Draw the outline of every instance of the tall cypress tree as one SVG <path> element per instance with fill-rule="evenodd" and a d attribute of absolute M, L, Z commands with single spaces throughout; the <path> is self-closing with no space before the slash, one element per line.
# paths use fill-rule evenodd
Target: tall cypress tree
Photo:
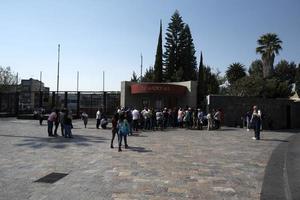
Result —
<path fill-rule="evenodd" d="M 180 37 L 179 54 L 179 58 L 180 66 L 178 67 L 182 67 L 183 73 L 184 71 L 182 78 L 181 76 L 181 81 L 197 80 L 197 72 L 196 74 L 197 68 L 197 63 L 195 55 L 195 49 L 192 36 L 189 27 L 186 23 Z"/>
<path fill-rule="evenodd" d="M 162 82 L 163 78 L 163 62 L 162 58 L 163 54 L 162 43 L 162 21 L 160 21 L 160 29 L 158 41 L 156 53 L 156 57 L 154 67 L 154 81 L 157 82 Z"/>
<path fill-rule="evenodd" d="M 197 105 L 198 107 L 202 106 L 202 102 L 204 98 L 204 92 L 205 94 L 204 87 L 204 73 L 203 58 L 202 51 L 200 57 L 200 62 L 199 66 L 197 83 Z"/>
<path fill-rule="evenodd" d="M 179 56 L 179 52 L 180 36 L 184 28 L 184 24 L 178 10 L 176 10 L 174 14 L 173 14 L 171 18 L 171 22 L 168 25 L 166 36 L 166 40 L 164 58 L 164 70 L 165 80 L 168 81 L 172 81 L 176 80 L 176 74 L 178 74 L 179 68 L 179 60 L 180 60 Z"/>

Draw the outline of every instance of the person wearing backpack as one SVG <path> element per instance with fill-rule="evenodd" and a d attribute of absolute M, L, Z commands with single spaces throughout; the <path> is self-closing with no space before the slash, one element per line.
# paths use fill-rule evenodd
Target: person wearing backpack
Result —
<path fill-rule="evenodd" d="M 122 151 L 121 147 L 122 143 L 122 138 L 124 138 L 125 148 L 126 150 L 128 147 L 127 140 L 127 136 L 129 133 L 129 125 L 127 119 L 126 121 L 126 116 L 123 115 L 125 114 L 121 114 L 119 117 L 119 119 L 117 127 L 118 133 L 119 147 L 118 151 L 120 152 Z"/>

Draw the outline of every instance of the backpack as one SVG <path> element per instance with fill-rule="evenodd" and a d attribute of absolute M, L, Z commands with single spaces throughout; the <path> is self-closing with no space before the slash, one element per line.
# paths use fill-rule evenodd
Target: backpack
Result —
<path fill-rule="evenodd" d="M 129 134 L 129 126 L 127 122 L 127 121 L 124 120 L 123 122 L 119 122 L 119 126 L 118 124 L 119 128 L 119 134 L 123 136 L 125 136 Z"/>

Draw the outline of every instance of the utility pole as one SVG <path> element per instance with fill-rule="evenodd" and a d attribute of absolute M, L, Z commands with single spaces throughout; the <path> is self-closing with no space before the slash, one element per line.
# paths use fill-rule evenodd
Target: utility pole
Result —
<path fill-rule="evenodd" d="M 40 71 L 40 86 L 39 90 L 41 93 L 42 87 L 42 71 Z"/>
<path fill-rule="evenodd" d="M 103 69 L 103 93 L 105 90 L 105 71 Z"/>
<path fill-rule="evenodd" d="M 77 71 L 77 93 L 79 89 L 79 71 Z"/>
<path fill-rule="evenodd" d="M 41 104 L 43 104 L 42 99 L 43 99 L 42 86 L 42 71 L 40 71 L 40 81 L 39 96 L 39 106 L 41 109 L 43 105 Z"/>
<path fill-rule="evenodd" d="M 143 57 L 141 53 L 141 71 L 140 78 L 140 82 L 142 82 L 142 76 L 143 62 Z"/>
<path fill-rule="evenodd" d="M 58 61 L 57 76 L 57 84 L 56 99 L 56 107 L 58 104 L 58 99 L 59 85 L 59 74 L 60 60 L 60 44 L 58 44 Z"/>

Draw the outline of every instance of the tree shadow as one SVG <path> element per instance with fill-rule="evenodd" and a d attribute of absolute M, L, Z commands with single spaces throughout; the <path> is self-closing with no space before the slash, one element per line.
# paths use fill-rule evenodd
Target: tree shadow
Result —
<path fill-rule="evenodd" d="M 60 136 L 56 137 L 41 137 L 29 136 L 9 135 L 1 134 L 0 137 L 10 137 L 23 138 L 21 142 L 14 145 L 17 146 L 27 146 L 31 148 L 38 149 L 48 147 L 57 149 L 61 149 L 65 148 L 71 144 L 73 145 L 80 146 L 89 146 L 93 144 L 94 143 L 104 143 L 107 139 L 103 137 L 99 136 L 83 135 L 73 135 L 73 138 L 65 138 Z"/>
<path fill-rule="evenodd" d="M 152 152 L 152 150 L 148 150 L 143 147 L 139 147 L 129 146 L 129 148 L 128 149 L 135 152 L 141 153 L 145 153 Z"/>

